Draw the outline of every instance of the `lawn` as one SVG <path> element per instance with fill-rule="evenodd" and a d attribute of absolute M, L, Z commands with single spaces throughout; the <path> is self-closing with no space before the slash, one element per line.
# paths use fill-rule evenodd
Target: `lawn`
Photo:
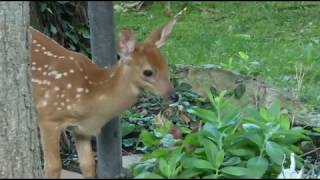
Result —
<path fill-rule="evenodd" d="M 320 13 L 319 2 L 195 2 L 171 2 L 171 10 L 174 15 L 186 7 L 186 12 L 179 19 L 173 34 L 167 44 L 162 49 L 171 64 L 191 64 L 195 65 L 208 64 L 216 64 L 228 69 L 250 75 L 257 76 L 279 86 L 295 90 L 297 95 L 311 108 L 315 108 L 320 105 L 320 72 L 320 20 L 319 15 Z M 135 31 L 138 40 L 142 40 L 151 31 L 156 27 L 165 23 L 170 20 L 170 17 L 164 15 L 164 6 L 160 3 L 156 3 L 142 8 L 138 11 L 131 9 L 124 11 L 119 8 L 115 10 L 116 31 L 125 28 L 129 28 Z M 300 73 L 300 69 L 304 76 L 295 76 Z"/>

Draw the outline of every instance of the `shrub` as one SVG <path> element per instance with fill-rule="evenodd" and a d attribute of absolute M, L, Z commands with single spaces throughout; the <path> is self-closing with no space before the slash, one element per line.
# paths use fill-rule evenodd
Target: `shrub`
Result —
<path fill-rule="evenodd" d="M 188 109 L 189 113 L 196 115 L 199 119 L 200 128 L 196 132 L 188 131 L 184 131 L 186 136 L 182 139 L 175 139 L 170 132 L 173 125 L 170 121 L 166 121 L 164 125 L 152 131 L 143 130 L 140 135 L 140 139 L 149 151 L 145 154 L 143 160 L 131 166 L 131 171 L 136 178 L 275 178 L 280 173 L 282 165 L 288 166 L 289 163 L 290 153 L 300 154 L 301 150 L 297 143 L 302 140 L 310 140 L 307 134 L 310 132 L 300 127 L 291 127 L 289 118 L 280 113 L 280 101 L 275 101 L 270 108 L 262 108 L 258 110 L 250 107 L 241 108 L 235 107 L 224 98 L 226 92 L 221 92 L 216 98 L 209 92 L 208 97 L 211 103 L 211 108 L 192 107 Z M 298 156 L 295 157 L 298 167 L 302 165 L 302 159 Z"/>

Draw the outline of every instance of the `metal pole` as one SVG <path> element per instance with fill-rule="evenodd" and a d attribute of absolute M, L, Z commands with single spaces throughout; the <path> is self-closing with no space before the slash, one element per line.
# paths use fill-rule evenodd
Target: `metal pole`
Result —
<path fill-rule="evenodd" d="M 109 66 L 115 63 L 116 61 L 114 29 L 113 6 L 111 1 L 88 1 L 88 12 L 91 36 L 91 48 L 93 61 L 98 65 L 102 67 L 105 66 Z M 97 178 L 113 178 L 120 177 L 122 169 L 121 139 L 120 128 L 120 123 L 118 119 L 119 118 L 115 118 L 103 127 L 101 132 L 97 138 L 97 155 L 98 159 L 97 168 Z"/>

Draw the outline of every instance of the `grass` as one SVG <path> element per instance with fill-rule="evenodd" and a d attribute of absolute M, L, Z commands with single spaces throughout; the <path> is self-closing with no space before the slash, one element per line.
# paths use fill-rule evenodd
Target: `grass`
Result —
<path fill-rule="evenodd" d="M 195 1 L 191 2 L 171 2 L 171 9 L 174 15 L 187 6 L 187 12 L 181 16 L 170 39 L 166 45 L 162 48 L 162 52 L 166 55 L 170 63 L 175 64 L 191 64 L 195 65 L 208 64 L 215 64 L 222 65 L 224 68 L 240 72 L 244 74 L 258 76 L 268 80 L 277 85 L 291 89 L 297 89 L 296 70 L 296 64 L 301 63 L 310 70 L 305 72 L 302 89 L 299 94 L 301 99 L 314 108 L 320 105 L 320 19 L 318 18 L 320 13 L 320 3 L 314 2 L 197 2 Z M 120 29 L 129 28 L 135 31 L 138 40 L 142 40 L 151 31 L 156 27 L 169 21 L 171 19 L 164 15 L 164 6 L 160 3 L 155 3 L 138 11 L 133 10 L 123 11 L 116 11 L 115 15 L 116 27 L 117 33 Z M 314 4 L 314 6 L 305 6 L 308 4 Z"/>

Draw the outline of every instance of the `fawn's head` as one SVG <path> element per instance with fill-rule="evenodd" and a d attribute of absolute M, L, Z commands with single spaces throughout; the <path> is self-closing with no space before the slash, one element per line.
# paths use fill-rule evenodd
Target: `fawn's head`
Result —
<path fill-rule="evenodd" d="M 160 51 L 160 47 L 165 44 L 166 41 L 171 33 L 174 26 L 176 22 L 175 18 L 167 24 L 158 29 L 150 34 L 142 43 L 136 44 L 134 36 L 132 32 L 128 31 L 124 31 L 120 32 L 119 37 L 118 48 L 118 52 L 120 56 L 120 62 L 125 63 L 125 67 L 133 81 L 135 86 L 140 89 L 149 91 L 154 94 L 159 95 L 165 99 L 170 99 L 176 102 L 177 98 L 175 91 L 170 82 L 169 79 L 168 65 L 166 59 Z"/>

